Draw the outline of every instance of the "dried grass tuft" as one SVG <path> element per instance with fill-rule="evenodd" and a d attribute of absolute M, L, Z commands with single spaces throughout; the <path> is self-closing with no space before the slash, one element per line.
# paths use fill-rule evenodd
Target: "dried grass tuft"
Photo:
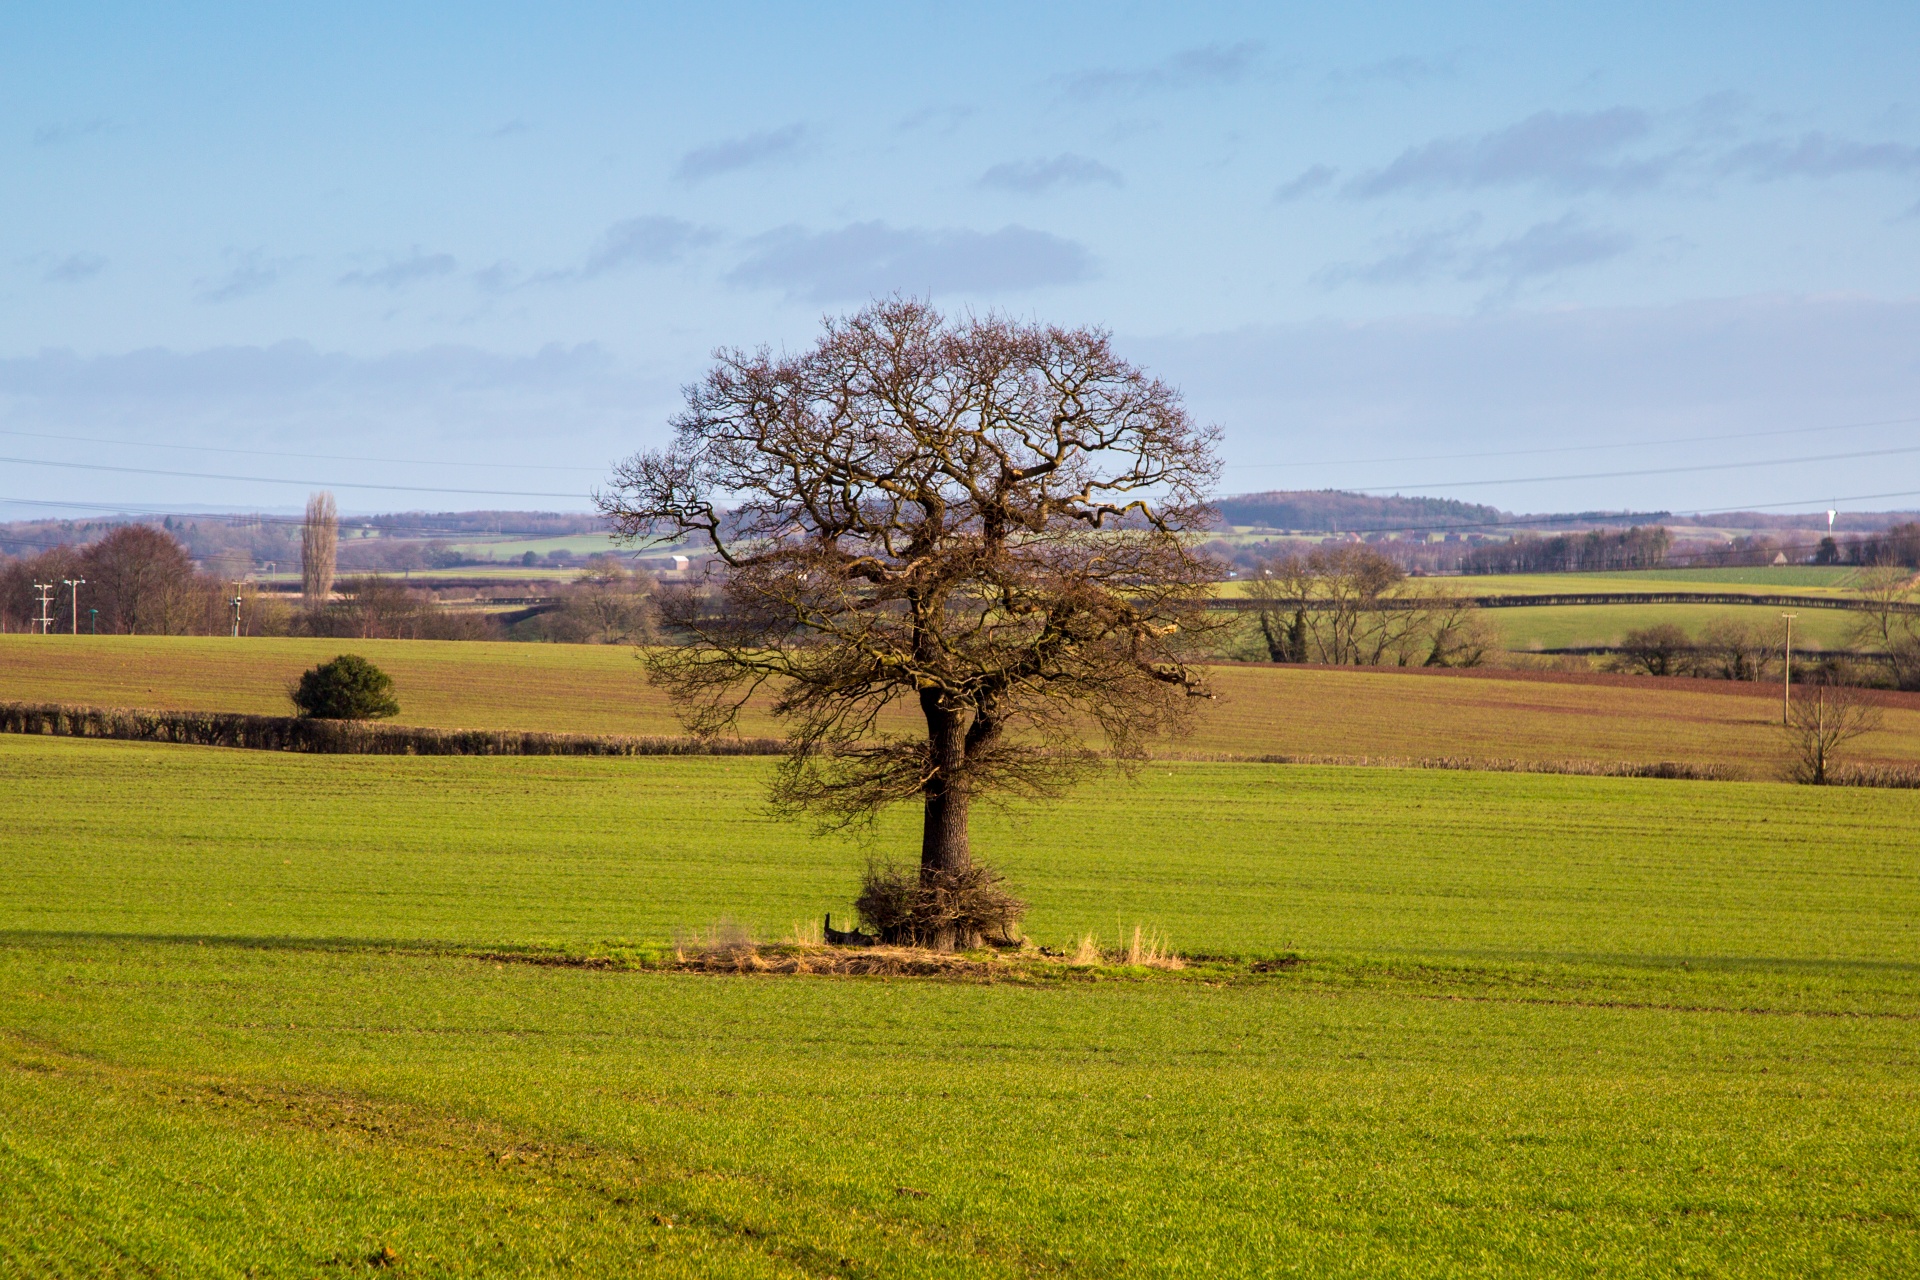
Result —
<path fill-rule="evenodd" d="M 684 961 L 690 957 L 707 956 L 722 956 L 734 959 L 757 956 L 759 948 L 750 930 L 727 917 L 723 917 L 706 929 L 691 931 L 676 929 L 672 940 L 676 961 Z"/>
<path fill-rule="evenodd" d="M 1133 928 L 1131 940 L 1127 948 L 1125 962 L 1129 965 L 1172 970 L 1183 969 L 1186 963 L 1171 949 L 1170 943 L 1157 932 L 1143 933 L 1143 927 L 1137 924 Z"/>

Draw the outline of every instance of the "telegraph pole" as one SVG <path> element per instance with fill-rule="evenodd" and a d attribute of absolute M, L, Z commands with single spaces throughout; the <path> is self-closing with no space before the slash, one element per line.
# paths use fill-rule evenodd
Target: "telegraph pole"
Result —
<path fill-rule="evenodd" d="M 51 618 L 50 614 L 52 594 L 55 584 L 51 582 L 44 583 L 36 582 L 32 586 L 39 594 L 40 600 L 41 615 L 38 621 L 41 626 L 43 635 L 50 634 Z"/>
<path fill-rule="evenodd" d="M 86 584 L 86 579 L 74 579 L 70 580 L 63 580 L 63 584 L 69 588 L 70 592 L 72 612 L 72 634 L 77 636 L 77 618 L 78 614 L 77 599 L 78 586 Z"/>
<path fill-rule="evenodd" d="M 238 593 L 240 587 L 236 583 L 236 594 L 232 596 L 228 602 L 232 609 L 232 638 L 238 638 L 240 634 L 241 613 L 243 602 L 243 596 Z"/>
<path fill-rule="evenodd" d="M 1785 643 L 1783 653 L 1783 726 L 1790 723 L 1791 650 L 1791 624 L 1797 614 L 1785 613 L 1781 615 L 1786 621 Z"/>

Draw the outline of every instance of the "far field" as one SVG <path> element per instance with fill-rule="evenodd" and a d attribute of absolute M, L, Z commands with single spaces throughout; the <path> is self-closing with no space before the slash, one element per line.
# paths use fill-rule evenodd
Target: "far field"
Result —
<path fill-rule="evenodd" d="M 1814 595 L 1855 595 L 1860 579 L 1860 569 L 1842 566 L 1781 565 L 1777 566 L 1679 569 L 1618 570 L 1589 572 L 1494 575 L 1467 575 L 1425 580 L 1457 586 L 1465 594 L 1611 592 L 1693 592 Z"/>
<path fill-rule="evenodd" d="M 1039 941 L 1157 926 L 1188 954 L 1298 955 L 1291 967 L 1088 971 L 1033 983 L 719 976 L 554 967 L 512 959 L 586 957 L 730 918 L 770 936 L 845 905 L 867 850 L 770 821 L 759 809 L 766 760 L 358 758 L 0 737 L 0 788 L 32 802 L 0 828 L 0 1272 L 26 1275 L 1138 1276 L 1893 1276 L 1920 1270 L 1920 792 L 1181 762 L 1098 780 L 1057 807 L 985 814 L 978 843 L 1030 896 Z M 875 835 L 879 853 L 911 847 L 912 814 L 895 814 Z"/>
<path fill-rule="evenodd" d="M 1156 747 L 1165 756 L 1468 756 L 1500 759 L 1723 762 L 1769 777 L 1781 758 L 1777 687 L 1702 680 L 1484 670 L 1463 672 L 1247 665 L 1215 668 L 1219 699 L 1200 708 L 1194 735 Z M 403 723 L 444 727 L 644 734 L 680 733 L 671 705 L 647 683 L 635 651 L 627 647 L 464 642 L 49 636 L 0 636 L 0 700 L 287 714 L 286 687 L 307 667 L 343 651 L 361 652 L 395 677 Z M 1861 760 L 1920 761 L 1920 695 L 1882 693 L 1887 729 L 1857 745 Z M 747 734 L 778 734 L 779 725 L 761 713 L 742 722 Z"/>
<path fill-rule="evenodd" d="M 1504 608 L 1484 611 L 1484 618 L 1499 636 L 1503 648 L 1517 652 L 1543 648 L 1612 647 L 1621 645 L 1630 631 L 1666 624 L 1677 625 L 1694 637 L 1718 620 L 1732 620 L 1752 626 L 1780 642 L 1784 637 L 1783 612 L 1796 612 L 1793 630 L 1796 653 L 1811 649 L 1848 649 L 1862 613 L 1824 608 L 1783 609 L 1779 607 L 1679 604 L 1644 605 L 1578 605 Z"/>

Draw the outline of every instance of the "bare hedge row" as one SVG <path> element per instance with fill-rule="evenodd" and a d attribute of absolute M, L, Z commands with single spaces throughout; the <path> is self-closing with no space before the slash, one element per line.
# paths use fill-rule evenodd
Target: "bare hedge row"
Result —
<path fill-rule="evenodd" d="M 782 740 L 765 738 L 704 740 L 690 737 L 608 735 L 425 728 L 366 722 L 192 711 L 162 711 L 18 703 L 0 703 L 0 732 L 127 740 L 333 754 L 507 756 L 779 755 L 786 748 Z"/>

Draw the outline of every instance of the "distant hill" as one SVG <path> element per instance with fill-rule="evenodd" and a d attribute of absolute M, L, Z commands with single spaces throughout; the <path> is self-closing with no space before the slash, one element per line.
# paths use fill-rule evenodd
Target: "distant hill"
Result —
<path fill-rule="evenodd" d="M 1213 504 L 1227 524 L 1319 532 L 1371 531 L 1404 528 L 1440 528 L 1486 526 L 1505 519 L 1507 514 L 1491 506 L 1440 498 L 1366 495 L 1334 490 L 1276 491 L 1219 498 Z"/>

